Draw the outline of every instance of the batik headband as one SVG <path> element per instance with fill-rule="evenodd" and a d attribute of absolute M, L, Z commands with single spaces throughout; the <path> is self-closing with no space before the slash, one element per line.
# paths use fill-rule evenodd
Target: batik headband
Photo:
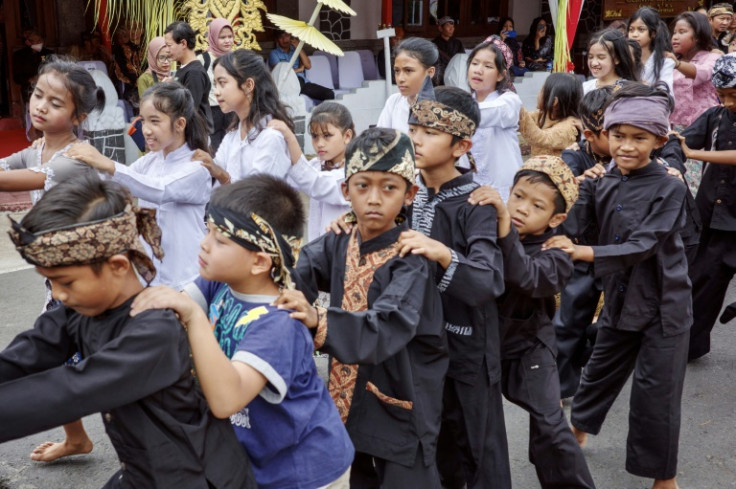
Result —
<path fill-rule="evenodd" d="M 358 148 L 346 154 L 345 177 L 346 182 L 353 174 L 364 171 L 380 171 L 394 173 L 404 178 L 413 185 L 415 181 L 415 160 L 413 144 L 408 136 L 396 130 L 392 130 L 396 135 L 391 143 L 379 150 L 377 145 L 373 145 L 366 153 Z"/>
<path fill-rule="evenodd" d="M 607 131 L 612 126 L 624 124 L 633 126 L 642 129 L 658 136 L 665 136 L 669 131 L 669 118 L 670 112 L 667 101 L 662 97 L 625 97 L 613 101 L 608 105 L 604 117 L 604 127 Z"/>
<path fill-rule="evenodd" d="M 523 165 L 519 171 L 530 170 L 546 174 L 552 181 L 564 199 L 566 206 L 566 212 L 569 212 L 578 197 L 578 183 L 574 175 L 566 163 L 560 157 L 545 155 L 530 157 Z"/>
<path fill-rule="evenodd" d="M 12 227 L 9 234 L 18 251 L 25 260 L 34 265 L 48 268 L 53 267 L 87 265 L 101 262 L 115 255 L 128 252 L 131 261 L 142 278 L 149 284 L 156 275 L 156 270 L 151 259 L 139 239 L 139 234 L 149 244 L 155 257 L 159 259 L 163 258 L 163 250 L 161 246 L 161 231 L 156 222 L 154 209 L 133 209 L 132 205 L 127 205 L 124 211 L 112 217 L 96 221 L 71 225 L 34 233 L 28 231 L 11 218 Z"/>
<path fill-rule="evenodd" d="M 736 87 L 736 53 L 731 53 L 722 56 L 717 59 L 714 65 L 712 77 L 712 83 L 716 89 L 724 89 Z"/>
<path fill-rule="evenodd" d="M 733 15 L 733 10 L 731 6 L 724 5 L 726 6 L 720 6 L 711 8 L 708 12 L 708 17 L 711 18 L 721 15 Z"/>
<path fill-rule="evenodd" d="M 507 71 L 513 64 L 513 53 L 511 49 L 499 36 L 494 34 L 494 35 L 489 36 L 482 42 L 487 43 L 491 43 L 495 47 L 500 50 L 503 55 L 505 62 Z"/>
<path fill-rule="evenodd" d="M 283 235 L 272 227 L 266 220 L 254 213 L 242 215 L 210 203 L 208 210 L 208 222 L 224 235 L 246 249 L 251 250 L 255 247 L 259 250 L 266 253 L 272 258 L 274 273 L 273 278 L 276 284 L 287 289 L 295 289 L 291 276 L 291 271 L 294 267 L 300 248 L 301 239 Z"/>

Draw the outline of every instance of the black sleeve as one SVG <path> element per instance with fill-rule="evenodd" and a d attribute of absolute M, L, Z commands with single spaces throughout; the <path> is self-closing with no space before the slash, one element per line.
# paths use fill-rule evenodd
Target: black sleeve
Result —
<path fill-rule="evenodd" d="M 521 242 L 516 228 L 512 226 L 511 231 L 505 238 L 500 238 L 499 243 L 504 257 L 504 277 L 508 285 L 516 286 L 532 298 L 542 298 L 552 296 L 562 290 L 571 276 L 573 269 L 573 264 L 568 254 L 559 249 L 552 249 L 540 252 L 532 257 L 527 255 Z"/>
<path fill-rule="evenodd" d="M 185 78 L 180 82 L 191 92 L 195 106 L 197 108 L 205 95 L 208 97 L 210 92 L 209 79 L 207 73 L 201 69 L 191 69 L 187 71 Z M 195 62 L 201 65 L 198 61 Z"/>
<path fill-rule="evenodd" d="M 593 166 L 588 164 L 586 155 L 581 151 L 563 150 L 561 154 L 561 158 L 569 167 L 575 176 L 579 176 L 583 174 L 585 170 Z"/>
<path fill-rule="evenodd" d="M 336 250 L 337 236 L 330 232 L 321 236 L 308 244 L 300 251 L 296 266 L 293 273 L 295 285 L 305 296 L 311 304 L 316 300 L 320 291 L 330 292 L 331 259 Z"/>
<path fill-rule="evenodd" d="M 44 320 L 29 334 L 22 339 L 24 347 L 16 352 L 33 358 L 48 369 L 0 384 L 0 435 L 0 442 L 6 441 L 49 429 L 93 413 L 113 409 L 139 400 L 175 383 L 182 373 L 178 342 L 183 331 L 171 310 L 146 311 L 130 320 L 123 333 L 74 366 L 62 365 L 59 359 L 64 357 L 57 350 L 52 368 L 48 364 L 50 360 L 38 358 L 42 350 L 36 345 L 45 343 L 40 334 L 55 334 L 52 330 L 55 325 Z"/>
<path fill-rule="evenodd" d="M 560 227 L 560 233 L 566 235 L 577 244 L 586 245 L 595 245 L 597 242 L 598 228 L 594 204 L 595 204 L 594 197 L 595 188 L 599 179 L 605 177 L 600 177 L 596 179 L 590 178 L 585 179 L 579 186 L 579 195 L 577 200 L 568 214 L 567 218 Z"/>

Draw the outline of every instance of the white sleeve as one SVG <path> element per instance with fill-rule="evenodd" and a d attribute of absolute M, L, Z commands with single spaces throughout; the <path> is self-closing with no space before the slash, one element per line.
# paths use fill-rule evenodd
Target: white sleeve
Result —
<path fill-rule="evenodd" d="M 520 110 L 521 110 L 522 102 L 518 95 L 512 92 L 507 92 L 487 104 L 481 102 L 479 105 L 481 112 L 481 119 L 483 127 L 491 126 L 495 126 L 503 128 L 509 128 L 518 127 Z"/>
<path fill-rule="evenodd" d="M 115 163 L 115 173 L 111 179 L 128 187 L 134 196 L 155 204 L 163 204 L 173 202 L 195 204 L 206 204 L 209 200 L 211 189 L 211 178 L 209 172 L 196 161 L 187 172 L 180 172 L 162 177 L 156 177 L 143 173 L 139 173 L 133 165 L 129 167 L 123 164 Z"/>
<path fill-rule="evenodd" d="M 386 101 L 381 113 L 376 124 L 378 128 L 379 127 L 388 128 L 392 128 L 392 114 L 396 104 L 396 97 L 397 93 L 389 97 Z"/>
<path fill-rule="evenodd" d="M 278 178 L 285 178 L 292 165 L 285 139 L 279 131 L 271 128 L 267 128 L 262 130 L 254 142 L 255 150 L 252 154 L 252 158 L 249 162 L 240 161 L 239 163 L 244 170 L 241 175 L 241 179 L 256 173 L 265 173 Z"/>
<path fill-rule="evenodd" d="M 659 77 L 659 81 L 664 82 L 667 86 L 669 90 L 670 95 L 674 98 L 673 78 L 675 62 L 669 58 L 665 58 L 663 62 L 662 68 Z"/>
<path fill-rule="evenodd" d="M 288 175 L 291 181 L 298 189 L 305 193 L 311 198 L 327 204 L 343 206 L 349 205 L 342 195 L 341 184 L 344 180 L 344 175 L 340 178 L 340 172 L 326 171 L 321 171 L 314 167 L 320 163 L 316 158 L 310 162 L 302 155 L 298 162 L 289 169 Z"/>

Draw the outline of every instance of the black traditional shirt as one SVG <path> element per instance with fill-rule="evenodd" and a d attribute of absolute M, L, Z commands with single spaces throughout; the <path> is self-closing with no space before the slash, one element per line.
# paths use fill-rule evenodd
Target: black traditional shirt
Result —
<path fill-rule="evenodd" d="M 301 249 L 294 276 L 299 288 L 309 301 L 314 301 L 319 291 L 330 292 L 330 304 L 315 333 L 315 345 L 344 364 L 358 364 L 357 378 L 351 387 L 352 397 L 346 427 L 356 450 L 407 466 L 413 466 L 420 442 L 425 463 L 434 462 L 442 405 L 443 380 L 448 366 L 447 343 L 443 325 L 441 304 L 434 280 L 434 266 L 423 257 L 410 254 L 402 258 L 397 254 L 361 278 L 367 297 L 367 309 L 351 312 L 342 308 L 346 275 L 346 258 L 352 235 L 327 233 Z M 399 235 L 408 228 L 400 225 L 372 239 L 359 243 L 360 267 L 382 254 L 394 252 Z"/>
<path fill-rule="evenodd" d="M 157 488 L 255 488 L 247 456 L 237 440 L 229 420 L 216 419 L 210 412 L 190 370 L 189 348 L 186 333 L 171 310 L 150 310 L 134 317 L 129 316 L 131 300 L 96 317 L 83 316 L 63 306 L 44 313 L 37 320 L 33 329 L 18 335 L 0 355 L 0 441 L 5 441 L 46 430 L 101 411 L 107 433 L 120 460 L 121 470 L 115 487 L 140 489 Z M 63 365 L 78 350 L 84 359 L 75 366 Z"/>
<path fill-rule="evenodd" d="M 654 160 L 647 165 L 624 176 L 617 167 L 598 179 L 587 179 L 581 184 L 579 197 L 569 214 L 565 228 L 567 233 L 580 243 L 593 246 L 595 275 L 604 279 L 605 304 L 600 319 L 601 323 L 621 330 L 640 331 L 660 317 L 664 335 L 675 335 L 688 330 L 692 321 L 691 286 L 687 273 L 687 264 L 680 232 L 685 223 L 685 197 L 688 189 L 681 180 L 668 175 L 665 167 Z M 585 242 L 589 226 L 598 228 L 598 239 L 593 242 Z"/>

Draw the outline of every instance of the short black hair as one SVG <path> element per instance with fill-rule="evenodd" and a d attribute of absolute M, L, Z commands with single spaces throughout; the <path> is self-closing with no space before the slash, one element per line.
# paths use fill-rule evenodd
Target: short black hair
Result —
<path fill-rule="evenodd" d="M 192 51 L 196 45 L 196 33 L 189 23 L 182 21 L 175 21 L 167 26 L 163 34 L 171 33 L 175 43 L 179 44 L 182 40 L 186 40 L 187 46 Z"/>
<path fill-rule="evenodd" d="M 447 86 L 442 86 L 434 89 L 436 101 L 460 112 L 472 120 L 477 128 L 480 122 L 480 110 L 478 104 L 472 96 L 468 92 L 457 87 Z M 462 139 L 457 136 L 453 135 L 452 142 L 452 146 Z"/>
<path fill-rule="evenodd" d="M 345 154 L 346 162 L 350 160 L 355 152 L 358 151 L 365 153 L 374 152 L 376 147 L 379 152 L 392 143 L 396 137 L 396 131 L 392 129 L 377 127 L 373 127 L 365 130 L 360 134 L 349 142 L 346 148 Z M 407 193 L 413 184 L 405 179 L 407 183 Z"/>
<path fill-rule="evenodd" d="M 602 117 L 597 121 L 595 115 L 598 111 L 604 110 L 613 93 L 613 86 L 608 85 L 597 89 L 592 90 L 585 94 L 580 102 L 578 111 L 584 128 L 589 130 L 598 135 L 601 131 L 596 127 L 591 127 L 592 122 L 600 122 L 602 125 Z"/>
<path fill-rule="evenodd" d="M 554 205 L 554 211 L 553 215 L 566 212 L 566 203 L 559 189 L 547 174 L 534 170 L 521 169 L 515 174 L 512 187 L 516 185 L 521 178 L 526 177 L 530 183 L 536 184 L 537 183 L 541 183 L 555 190 Z"/>
<path fill-rule="evenodd" d="M 254 213 L 266 220 L 274 229 L 282 234 L 298 238 L 302 238 L 305 219 L 305 212 L 299 193 L 282 179 L 266 174 L 255 174 L 237 182 L 217 188 L 212 194 L 210 204 L 241 215 L 247 215 Z"/>

